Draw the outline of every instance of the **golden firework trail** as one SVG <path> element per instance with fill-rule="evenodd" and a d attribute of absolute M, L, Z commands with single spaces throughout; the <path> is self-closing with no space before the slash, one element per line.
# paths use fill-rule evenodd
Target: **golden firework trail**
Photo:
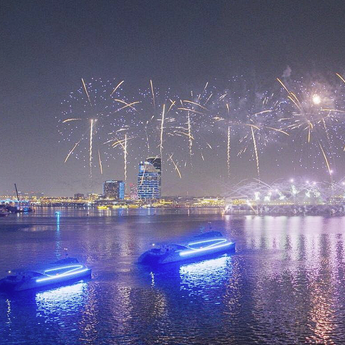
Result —
<path fill-rule="evenodd" d="M 174 161 L 172 157 L 173 157 L 173 154 L 170 155 L 168 160 L 172 160 L 171 161 L 173 164 L 175 169 L 178 174 L 180 179 L 182 178 L 181 172 L 180 171 L 177 165 Z"/>
<path fill-rule="evenodd" d="M 203 115 L 205 114 L 199 111 L 194 110 L 189 108 L 181 107 L 182 108 L 178 108 L 178 110 L 183 110 L 185 111 L 194 113 Z"/>
<path fill-rule="evenodd" d="M 345 79 L 338 73 L 335 74 L 345 83 Z"/>
<path fill-rule="evenodd" d="M 122 148 L 124 157 L 124 174 L 125 182 L 127 179 L 127 161 L 128 153 L 127 146 L 128 148 L 127 142 L 128 144 L 128 140 L 132 139 L 130 137 L 129 139 L 127 133 L 125 133 L 124 139 L 116 139 L 118 138 L 112 139 L 110 140 L 104 143 L 104 144 L 114 141 L 112 144 L 112 147 L 115 148 L 119 146 Z"/>
<path fill-rule="evenodd" d="M 116 147 L 119 143 L 121 140 L 116 139 L 118 138 L 114 138 L 112 139 L 111 139 L 103 143 L 103 144 L 107 144 L 108 143 L 113 142 L 112 147 Z"/>
<path fill-rule="evenodd" d="M 112 96 L 116 91 L 124 82 L 124 80 L 120 81 L 119 83 L 114 89 L 111 93 L 110 96 Z"/>
<path fill-rule="evenodd" d="M 163 104 L 162 114 L 161 121 L 160 138 L 160 152 L 161 160 L 163 156 L 162 157 L 163 149 L 163 137 L 164 129 L 165 113 L 165 104 Z"/>
<path fill-rule="evenodd" d="M 150 151 L 150 147 L 149 138 L 147 130 L 147 127 L 145 127 L 145 131 L 146 139 L 147 148 L 148 154 Z"/>
<path fill-rule="evenodd" d="M 331 144 L 331 140 L 329 134 L 328 128 L 326 124 L 326 122 L 324 118 L 322 118 L 322 122 L 324 127 L 325 133 L 329 144 L 330 142 Z"/>
<path fill-rule="evenodd" d="M 199 103 L 188 100 L 183 100 L 183 102 L 192 104 L 200 107 L 205 110 L 209 110 L 207 108 L 199 104 Z"/>
<path fill-rule="evenodd" d="M 216 116 L 212 118 L 214 119 L 212 120 L 218 121 L 216 122 L 221 121 L 226 120 L 223 118 L 218 116 Z"/>
<path fill-rule="evenodd" d="M 176 101 L 172 101 L 170 98 L 169 101 L 171 102 L 171 106 L 170 104 L 168 111 L 167 112 L 168 114 L 174 105 L 175 105 Z"/>
<path fill-rule="evenodd" d="M 253 124 L 245 124 L 243 125 L 248 126 L 252 128 L 252 127 L 256 129 L 256 130 L 260 130 L 261 129 L 257 126 Z"/>
<path fill-rule="evenodd" d="M 127 180 L 127 153 L 128 155 L 127 146 L 127 132 L 125 135 L 124 146 L 123 144 L 124 158 L 124 177 L 126 183 Z"/>
<path fill-rule="evenodd" d="M 232 127 L 228 126 L 227 137 L 227 166 L 228 178 L 230 178 L 230 150 L 231 146 L 230 148 L 231 138 L 231 128 Z"/>
<path fill-rule="evenodd" d="M 191 138 L 192 138 L 191 129 L 191 123 L 190 114 L 188 111 L 187 116 L 187 127 L 188 131 L 189 145 L 189 153 L 191 159 L 192 156 L 192 146 L 193 142 Z"/>
<path fill-rule="evenodd" d="M 81 118 L 71 118 L 67 119 L 64 119 L 66 120 L 62 121 L 63 124 L 68 122 L 82 120 Z"/>
<path fill-rule="evenodd" d="M 103 176 L 103 167 L 101 159 L 100 150 L 98 150 L 98 156 L 100 171 L 100 172 Z"/>
<path fill-rule="evenodd" d="M 319 145 L 319 146 L 324 158 L 328 171 L 329 174 L 332 181 L 332 173 L 328 159 L 326 154 L 320 142 Z"/>
<path fill-rule="evenodd" d="M 299 100 L 295 94 L 289 90 L 283 82 L 278 78 L 277 79 L 277 80 L 282 86 L 286 91 L 288 94 L 288 99 L 290 99 L 300 111 L 302 110 L 302 106 Z"/>
<path fill-rule="evenodd" d="M 188 137 L 189 139 L 194 140 L 194 137 L 188 133 L 187 133 L 180 131 L 174 131 L 175 135 L 176 133 L 178 137 L 179 136 L 184 135 Z"/>
<path fill-rule="evenodd" d="M 129 107 L 136 111 L 136 108 L 132 106 L 139 103 L 141 103 L 140 101 L 136 101 L 131 103 L 128 103 L 123 100 L 118 99 L 114 99 L 114 101 L 116 101 L 120 103 L 125 104 L 124 106 L 116 110 L 116 112 L 120 111 L 128 107 Z"/>
<path fill-rule="evenodd" d="M 220 96 L 218 100 L 220 101 L 221 100 L 225 98 L 227 94 L 228 93 L 224 93 L 224 94 Z"/>
<path fill-rule="evenodd" d="M 120 139 L 114 138 L 116 139 L 112 139 L 104 143 L 104 144 L 108 143 L 112 141 L 114 141 L 112 145 L 113 148 L 115 148 L 119 146 L 121 146 L 123 149 L 123 147 L 125 140 L 126 139 Z"/>
<path fill-rule="evenodd" d="M 77 142 L 76 142 L 74 146 L 69 152 L 65 159 L 64 163 L 66 163 L 69 158 L 73 152 L 79 144 L 83 138 L 81 139 Z"/>
<path fill-rule="evenodd" d="M 209 101 L 213 95 L 211 92 L 210 96 L 209 96 L 204 104 L 206 105 Z"/>
<path fill-rule="evenodd" d="M 270 113 L 273 111 L 271 110 L 264 110 L 253 114 L 253 116 L 260 115 L 266 113 Z"/>
<path fill-rule="evenodd" d="M 230 108 L 228 103 L 226 103 L 226 106 L 228 114 L 230 113 Z"/>
<path fill-rule="evenodd" d="M 260 172 L 259 159 L 257 147 L 256 142 L 253 126 L 251 126 L 251 131 L 252 137 L 254 148 L 255 155 L 256 159 L 256 163 L 258 178 L 260 181 Z"/>
<path fill-rule="evenodd" d="M 333 112 L 340 113 L 345 113 L 345 111 L 343 110 L 333 109 L 325 108 L 321 108 L 321 111 L 329 112 L 329 113 Z M 329 116 L 333 116 L 330 114 L 328 114 L 327 117 Z"/>
<path fill-rule="evenodd" d="M 88 100 L 90 104 L 91 107 L 92 105 L 91 101 L 90 96 L 86 87 L 86 85 L 83 78 L 81 78 L 81 79 L 85 93 L 86 93 Z"/>
<path fill-rule="evenodd" d="M 283 82 L 278 78 L 276 78 L 277 80 L 288 93 L 290 94 L 290 92 Z"/>
<path fill-rule="evenodd" d="M 156 108 L 155 97 L 153 84 L 152 80 L 150 80 L 150 84 L 152 96 L 152 100 L 154 109 Z"/>
<path fill-rule="evenodd" d="M 93 152 L 93 133 L 94 119 L 91 119 L 90 131 L 89 146 L 89 166 L 90 180 L 92 177 L 92 170 Z"/>

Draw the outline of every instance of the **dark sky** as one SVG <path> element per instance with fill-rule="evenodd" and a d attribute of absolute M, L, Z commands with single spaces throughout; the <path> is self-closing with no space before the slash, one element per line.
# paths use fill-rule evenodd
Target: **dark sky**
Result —
<path fill-rule="evenodd" d="M 100 191 L 100 183 L 105 178 L 123 178 L 121 169 L 117 175 L 108 170 L 103 177 L 98 176 L 92 188 L 88 186 L 88 172 L 80 163 L 63 164 L 68 148 L 58 143 L 59 138 L 56 127 L 56 118 L 61 114 L 60 103 L 70 92 L 80 87 L 80 78 L 87 80 L 94 77 L 125 79 L 131 88 L 146 87 L 151 78 L 160 87 L 171 87 L 183 90 L 210 80 L 226 80 L 237 73 L 255 75 L 269 83 L 282 74 L 288 64 L 295 74 L 317 71 L 334 73 L 345 68 L 345 4 L 341 1 L 267 1 L 261 0 L 213 1 L 162 1 L 46 1 L 2 1 L 0 9 L 1 43 L 0 64 L 0 195 L 12 189 L 14 181 L 24 191 L 42 191 L 46 194 L 70 195 L 75 192 Z M 170 172 L 163 183 L 165 194 L 189 193 L 194 194 L 216 194 L 222 191 L 224 180 L 210 185 L 212 169 L 196 166 L 192 172 L 186 172 L 182 181 Z M 135 182 L 136 163 L 132 159 L 130 182 Z M 217 171 L 218 167 L 215 161 L 216 176 L 223 176 L 225 172 Z"/>

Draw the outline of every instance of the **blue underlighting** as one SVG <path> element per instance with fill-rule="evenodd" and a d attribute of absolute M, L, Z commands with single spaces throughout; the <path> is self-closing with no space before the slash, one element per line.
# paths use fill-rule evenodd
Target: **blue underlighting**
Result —
<path fill-rule="evenodd" d="M 211 251 L 215 249 L 228 247 L 232 245 L 234 243 L 230 242 L 226 242 L 225 244 L 223 240 L 221 243 L 222 244 L 216 244 L 210 245 L 206 247 L 197 249 L 194 249 L 182 251 L 178 254 L 181 256 L 187 256 L 197 254 L 199 253 Z"/>

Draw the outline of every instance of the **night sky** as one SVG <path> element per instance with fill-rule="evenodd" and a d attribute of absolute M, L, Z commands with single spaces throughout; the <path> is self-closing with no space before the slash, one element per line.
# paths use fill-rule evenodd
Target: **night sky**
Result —
<path fill-rule="evenodd" d="M 340 1 L 245 1 L 179 1 L 16 1 L 1 1 L 0 21 L 1 29 L 0 40 L 1 44 L 0 65 L 1 72 L 0 115 L 0 195 L 13 190 L 13 183 L 17 183 L 21 190 L 43 192 L 47 195 L 71 195 L 77 192 L 101 192 L 101 183 L 106 179 L 123 179 L 123 159 L 120 153 L 114 155 L 113 161 L 105 163 L 104 175 L 101 176 L 95 163 L 93 181 L 89 180 L 89 170 L 83 161 L 72 156 L 65 165 L 64 160 L 74 142 L 61 141 L 58 131 L 58 120 L 62 118 L 62 101 L 73 91 L 80 89 L 82 77 L 88 83 L 94 78 L 125 80 L 122 91 L 134 100 L 139 90 L 149 89 L 150 78 L 157 88 L 166 90 L 171 87 L 174 93 L 186 96 L 191 89 L 202 90 L 206 82 L 225 90 L 228 81 L 236 75 L 254 81 L 261 87 L 274 90 L 280 89 L 275 78 L 281 78 L 289 65 L 292 78 L 320 76 L 341 87 L 341 80 L 336 81 L 335 73 L 343 73 L 345 68 L 345 4 Z M 214 195 L 223 193 L 230 185 L 243 179 L 256 177 L 255 160 L 252 153 L 233 160 L 231 180 L 227 179 L 226 155 L 215 144 L 212 151 L 205 150 L 205 161 L 199 159 L 199 152 L 194 152 L 193 167 L 183 165 L 180 145 L 174 152 L 181 165 L 182 180 L 167 162 L 163 171 L 163 195 Z M 327 173 L 306 167 L 299 170 L 294 151 L 287 149 L 274 160 L 272 154 L 277 148 L 273 145 L 266 154 L 260 152 L 261 178 L 268 182 L 280 177 L 289 178 L 294 174 L 311 174 L 313 178 L 327 179 Z M 140 151 L 131 146 L 129 155 L 128 181 L 135 184 Z M 343 168 L 340 157 L 331 162 L 337 168 L 335 177 L 341 180 Z M 173 141 L 164 148 L 166 152 L 173 151 L 175 145 Z M 312 152 L 303 152 L 300 157 L 309 157 Z M 158 148 L 151 154 L 159 154 Z"/>

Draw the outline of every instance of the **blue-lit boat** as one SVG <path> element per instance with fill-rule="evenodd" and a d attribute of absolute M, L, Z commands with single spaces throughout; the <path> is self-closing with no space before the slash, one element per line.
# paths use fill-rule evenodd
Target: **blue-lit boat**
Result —
<path fill-rule="evenodd" d="M 72 258 L 65 258 L 52 263 L 41 269 L 29 270 L 18 269 L 7 271 L 7 277 L 0 280 L 0 288 L 6 290 L 15 291 L 19 291 L 44 287 L 59 284 L 66 284 L 72 281 L 76 281 L 82 279 L 87 278 L 91 276 L 91 269 L 90 269 L 79 263 L 78 259 Z"/>
<path fill-rule="evenodd" d="M 139 257 L 138 262 L 144 264 L 162 264 L 185 261 L 193 259 L 193 260 L 227 252 L 235 252 L 235 243 L 228 241 L 219 231 L 211 231 L 193 237 L 191 240 L 185 243 L 177 244 L 165 244 L 157 245 L 153 244 L 153 248 L 145 252 Z"/>

